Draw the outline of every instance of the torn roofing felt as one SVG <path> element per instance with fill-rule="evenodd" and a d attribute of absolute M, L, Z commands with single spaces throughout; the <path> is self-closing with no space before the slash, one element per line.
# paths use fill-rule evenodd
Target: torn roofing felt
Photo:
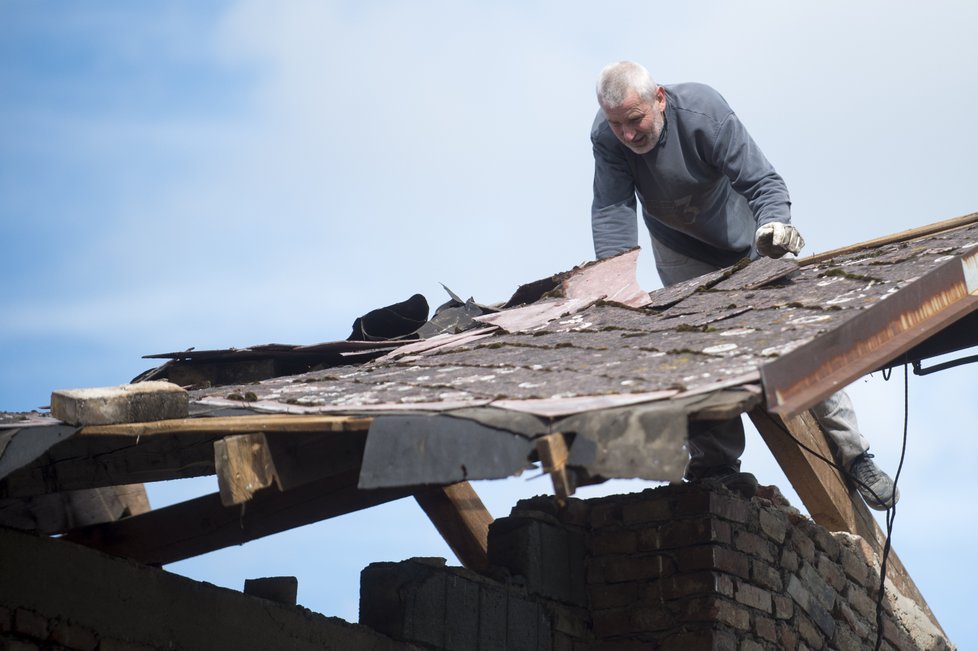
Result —
<path fill-rule="evenodd" d="M 255 384 L 199 390 L 193 394 L 198 403 L 293 413 L 348 411 L 446 410 L 466 406 L 499 405 L 514 401 L 547 401 L 649 394 L 678 396 L 756 382 L 763 377 L 769 407 L 793 414 L 858 377 L 894 359 L 975 308 L 975 266 L 978 224 L 909 242 L 896 243 L 850 253 L 809 265 L 766 259 L 716 272 L 686 283 L 652 292 L 644 301 L 632 289 L 636 251 L 586 266 L 569 275 L 587 290 L 544 296 L 536 302 L 476 318 L 488 328 L 407 344 L 363 365 L 266 380 Z M 625 296 L 640 308 L 612 302 L 605 293 Z M 618 280 L 596 282 L 614 263 Z M 247 393 L 256 399 L 246 402 L 238 399 Z M 797 399 L 800 384 L 806 387 L 801 400 Z"/>

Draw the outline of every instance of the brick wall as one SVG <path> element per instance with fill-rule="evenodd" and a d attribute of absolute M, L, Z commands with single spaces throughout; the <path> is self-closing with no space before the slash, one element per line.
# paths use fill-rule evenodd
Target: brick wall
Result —
<path fill-rule="evenodd" d="M 369 651 L 447 650 L 512 651 L 651 651 L 872 649 L 876 638 L 877 570 L 862 560 L 855 537 L 831 534 L 790 508 L 771 488 L 748 502 L 718 487 L 686 484 L 585 501 L 573 500 L 559 510 L 550 496 L 523 501 L 489 528 L 490 571 L 486 577 L 432 558 L 372 564 L 361 572 L 360 625 L 199 582 L 61 541 L 0 528 L 0 650 L 144 651 L 151 649 L 263 649 Z M 882 649 L 937 651 L 952 648 L 905 600 L 887 598 Z"/>
<path fill-rule="evenodd" d="M 71 543 L 0 527 L 0 651 L 134 651 L 175 650 L 402 651 L 417 649 L 414 645 L 389 639 L 369 628 L 293 606 L 196 581 L 158 569 L 111 556 Z"/>
<path fill-rule="evenodd" d="M 790 507 L 773 488 L 748 502 L 719 487 L 686 484 L 585 501 L 571 500 L 565 509 L 558 509 L 549 496 L 521 501 L 509 517 L 497 520 L 490 528 L 489 553 L 493 579 L 419 560 L 371 565 L 362 574 L 361 622 L 397 639 L 418 643 L 428 649 L 535 649 L 559 651 L 662 651 L 861 650 L 874 648 L 879 574 L 857 551 L 858 540 L 846 534 L 831 534 Z M 885 601 L 882 650 L 953 649 L 932 627 L 906 626 Z"/>

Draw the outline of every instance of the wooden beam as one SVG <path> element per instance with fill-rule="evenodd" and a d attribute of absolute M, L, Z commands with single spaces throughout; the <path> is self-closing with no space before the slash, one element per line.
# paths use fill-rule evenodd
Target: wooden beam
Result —
<path fill-rule="evenodd" d="M 115 522 L 87 527 L 67 533 L 62 539 L 96 548 L 107 553 L 154 565 L 163 565 L 270 535 L 293 528 L 382 504 L 411 495 L 411 489 L 357 490 L 356 485 L 358 472 L 353 471 L 308 484 L 287 492 L 265 491 L 256 493 L 251 501 L 240 507 L 223 507 L 218 493 L 212 494 Z"/>
<path fill-rule="evenodd" d="M 369 417 L 328 415 L 260 414 L 256 415 L 221 417 L 198 417 L 147 422 L 83 427 L 79 433 L 83 436 L 97 436 L 104 435 L 138 437 L 166 434 L 217 434 L 226 435 L 259 432 L 321 432 L 366 431 L 373 419 Z"/>
<path fill-rule="evenodd" d="M 569 457 L 569 452 L 563 433 L 552 433 L 536 438 L 536 449 L 544 470 L 551 475 L 554 487 L 555 495 L 558 504 L 562 507 L 566 504 L 567 498 L 574 493 L 575 488 L 572 478 L 567 471 L 566 464 Z"/>
<path fill-rule="evenodd" d="M 142 483 L 215 474 L 213 441 L 226 436 L 259 432 L 287 434 L 298 437 L 302 434 L 333 433 L 341 438 L 343 433 L 366 433 L 372 419 L 363 417 L 273 414 L 226 417 L 203 417 L 136 423 L 84 427 L 73 433 L 63 427 L 50 429 L 54 433 L 45 439 L 44 428 L 34 428 L 29 432 L 36 443 L 23 443 L 20 467 L 0 480 L 0 499 L 10 497 L 27 497 L 73 490 Z M 16 438 L 8 447 L 13 447 L 21 442 Z"/>
<path fill-rule="evenodd" d="M 275 472 L 270 451 L 263 432 L 224 437 L 214 442 L 215 464 L 220 496 L 223 505 L 230 506 L 249 501 L 256 491 L 271 486 L 275 479 Z"/>
<path fill-rule="evenodd" d="M 477 494 L 468 482 L 460 482 L 449 486 L 428 487 L 415 491 L 415 498 L 464 567 L 483 574 L 488 568 L 488 528 L 493 519 Z"/>
<path fill-rule="evenodd" d="M 799 265 L 806 266 L 819 263 L 832 258 L 857 252 L 864 249 L 878 247 L 889 244 L 907 241 L 966 226 L 978 222 L 978 213 L 972 213 L 963 216 L 912 229 L 821 253 L 806 257 L 798 260 Z"/>
<path fill-rule="evenodd" d="M 856 490 L 849 487 L 838 470 L 801 447 L 798 441 L 828 459 L 833 459 L 833 454 L 823 432 L 810 412 L 803 412 L 800 416 L 787 420 L 758 406 L 749 412 L 750 418 L 766 443 L 814 521 L 830 531 L 843 531 L 859 536 L 863 542 L 860 549 L 870 566 L 876 566 L 882 558 L 885 541 L 885 535 Z M 938 630 L 944 631 L 896 553 L 891 546 L 887 562 L 887 577 L 904 596 L 916 602 Z"/>
<path fill-rule="evenodd" d="M 344 472 L 360 469 L 363 457 L 366 433 L 361 431 L 348 432 L 285 433 L 279 432 L 240 434 L 223 438 L 214 443 L 215 465 L 222 502 L 227 506 L 248 502 L 255 492 L 275 484 L 281 492 Z"/>

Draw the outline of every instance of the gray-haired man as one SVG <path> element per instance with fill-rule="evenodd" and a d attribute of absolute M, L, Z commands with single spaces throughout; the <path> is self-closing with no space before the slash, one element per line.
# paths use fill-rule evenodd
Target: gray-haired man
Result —
<path fill-rule="evenodd" d="M 744 257 L 781 257 L 787 253 L 798 254 L 805 242 L 791 222 L 790 201 L 786 185 L 719 93 L 707 85 L 691 83 L 661 86 L 637 63 L 625 61 L 610 65 L 602 71 L 596 88 L 600 108 L 592 126 L 591 137 L 595 162 L 592 227 L 596 257 L 605 258 L 638 245 L 637 196 L 651 238 L 656 267 L 663 284 L 668 286 L 733 264 Z M 834 445 L 841 463 L 870 507 L 880 510 L 891 507 L 899 498 L 891 479 L 876 466 L 868 452 L 869 444 L 859 432 L 851 402 L 845 392 L 838 392 L 811 409 Z M 692 423 L 689 437 L 690 459 L 685 476 L 691 480 L 715 477 L 743 494 L 752 495 L 758 485 L 752 474 L 740 472 L 740 458 L 746 443 L 740 418 L 705 429 Z"/>

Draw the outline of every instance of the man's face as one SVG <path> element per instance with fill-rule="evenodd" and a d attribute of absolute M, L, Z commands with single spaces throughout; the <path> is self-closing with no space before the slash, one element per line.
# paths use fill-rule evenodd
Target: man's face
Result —
<path fill-rule="evenodd" d="M 658 142 L 664 125 L 665 94 L 661 86 L 656 89 L 654 101 L 650 102 L 641 98 L 635 91 L 629 90 L 624 102 L 616 108 L 608 108 L 602 104 L 601 107 L 614 134 L 622 143 L 637 154 L 645 154 L 652 150 Z"/>

